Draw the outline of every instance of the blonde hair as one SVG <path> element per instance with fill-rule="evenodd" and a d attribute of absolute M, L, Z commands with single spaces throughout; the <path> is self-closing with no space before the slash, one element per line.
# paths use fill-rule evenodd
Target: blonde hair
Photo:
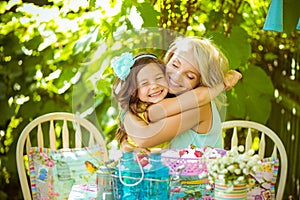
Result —
<path fill-rule="evenodd" d="M 221 50 L 209 39 L 204 38 L 192 37 L 177 37 L 171 45 L 165 56 L 165 60 L 166 64 L 169 61 L 176 51 L 180 51 L 183 49 L 188 49 L 186 50 L 192 49 L 198 70 L 200 71 L 201 79 L 199 85 L 208 86 L 206 87 L 212 88 L 217 85 L 224 82 L 224 77 L 226 73 L 229 69 L 229 65 L 228 60 Z M 226 101 L 226 94 L 220 94 L 217 100 L 215 98 L 216 104 L 217 102 L 218 107 Z"/>

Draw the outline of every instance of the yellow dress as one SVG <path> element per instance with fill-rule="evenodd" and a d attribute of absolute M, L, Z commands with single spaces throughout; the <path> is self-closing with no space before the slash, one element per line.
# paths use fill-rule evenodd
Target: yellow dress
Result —
<path fill-rule="evenodd" d="M 169 148 L 169 142 L 164 142 L 164 143 L 154 146 L 150 148 L 147 149 L 151 150 L 153 148 L 158 148 L 165 149 Z M 136 115 L 140 118 L 147 124 L 149 124 L 150 123 L 146 117 L 145 116 L 145 111 L 143 112 L 137 112 Z M 129 144 L 130 144 L 135 147 L 138 147 L 132 139 L 128 136 L 127 140 Z M 141 102 L 140 103 L 139 107 L 145 108 L 142 110 L 146 110 L 146 108 L 148 105 L 147 106 Z"/>

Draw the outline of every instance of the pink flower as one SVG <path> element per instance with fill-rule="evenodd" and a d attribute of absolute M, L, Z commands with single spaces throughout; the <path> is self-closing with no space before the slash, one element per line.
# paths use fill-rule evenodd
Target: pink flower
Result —
<path fill-rule="evenodd" d="M 49 154 L 43 153 L 41 153 L 41 154 L 44 159 L 45 160 L 51 159 L 50 158 Z"/>
<path fill-rule="evenodd" d="M 46 165 L 49 167 L 53 167 L 54 165 L 54 161 L 50 160 L 46 160 Z"/>

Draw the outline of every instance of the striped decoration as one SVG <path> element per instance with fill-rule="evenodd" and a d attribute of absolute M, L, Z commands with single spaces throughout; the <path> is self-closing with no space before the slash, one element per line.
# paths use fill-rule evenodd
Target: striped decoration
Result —
<path fill-rule="evenodd" d="M 275 185 L 278 173 L 279 163 L 279 162 L 278 158 L 274 158 L 273 157 L 265 159 L 265 162 L 269 162 L 274 163 L 273 168 L 273 175 L 270 190 L 271 188 L 271 198 L 274 199 L 275 199 Z M 262 162 L 264 162 L 263 160 Z"/>
<path fill-rule="evenodd" d="M 246 182 L 242 182 L 239 184 L 234 186 L 233 190 L 228 190 L 228 186 L 222 181 L 216 180 L 215 185 L 215 192 L 214 192 L 216 200 L 246 200 L 246 195 L 248 191 L 248 188 Z"/>

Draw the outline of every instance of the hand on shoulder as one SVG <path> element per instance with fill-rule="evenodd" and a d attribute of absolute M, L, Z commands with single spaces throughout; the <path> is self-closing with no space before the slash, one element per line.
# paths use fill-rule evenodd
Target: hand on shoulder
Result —
<path fill-rule="evenodd" d="M 223 89 L 228 90 L 229 90 L 236 85 L 241 78 L 242 78 L 242 74 L 239 72 L 235 70 L 229 70 L 225 75 L 224 80 L 224 84 L 225 88 Z"/>

